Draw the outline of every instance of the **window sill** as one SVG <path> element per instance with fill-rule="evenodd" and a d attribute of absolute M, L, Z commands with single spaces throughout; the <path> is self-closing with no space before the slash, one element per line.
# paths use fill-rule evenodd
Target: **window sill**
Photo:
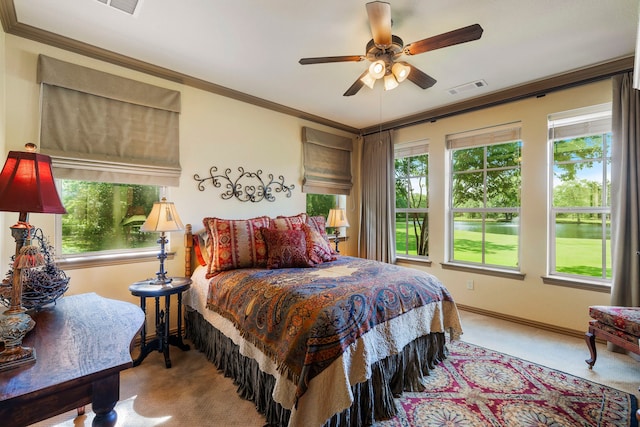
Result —
<path fill-rule="evenodd" d="M 432 265 L 432 261 L 430 259 L 426 258 L 416 258 L 400 256 L 396 256 L 396 264 L 400 262 L 401 263 L 402 263 L 431 266 Z"/>
<path fill-rule="evenodd" d="M 462 271 L 475 273 L 499 277 L 508 278 L 516 280 L 524 280 L 525 274 L 517 271 L 505 270 L 501 269 L 484 267 L 480 267 L 463 264 L 452 263 L 441 263 L 442 268 L 444 269 Z"/>
<path fill-rule="evenodd" d="M 580 289 L 605 293 L 611 293 L 611 288 L 610 284 L 604 282 L 573 278 L 554 276 L 541 276 L 544 284 L 558 286 Z"/>
<path fill-rule="evenodd" d="M 88 268 L 138 263 L 154 261 L 158 259 L 157 258 L 159 251 L 147 251 L 143 252 L 133 252 L 113 254 L 93 255 L 84 256 L 82 255 L 57 258 L 56 263 L 58 267 L 64 270 L 68 270 Z M 166 252 L 167 256 L 166 260 L 171 260 L 175 257 L 175 252 Z"/>

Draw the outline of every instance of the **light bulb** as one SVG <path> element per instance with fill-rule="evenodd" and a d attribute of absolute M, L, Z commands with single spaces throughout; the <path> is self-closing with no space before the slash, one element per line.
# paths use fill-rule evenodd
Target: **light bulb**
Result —
<path fill-rule="evenodd" d="M 379 60 L 372 63 L 369 68 L 369 73 L 373 78 L 378 79 L 382 78 L 385 74 L 385 65 L 384 61 L 380 60 Z"/>

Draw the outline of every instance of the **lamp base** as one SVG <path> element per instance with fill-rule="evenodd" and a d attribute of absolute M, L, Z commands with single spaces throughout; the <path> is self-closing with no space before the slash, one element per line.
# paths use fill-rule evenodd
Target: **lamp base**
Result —
<path fill-rule="evenodd" d="M 35 325 L 35 321 L 23 310 L 14 310 L 10 309 L 5 311 L 0 319 L 0 339 L 4 342 L 5 348 L 0 354 L 0 371 L 11 369 L 27 364 L 35 362 L 36 358 L 35 349 L 21 346 L 24 337 Z"/>

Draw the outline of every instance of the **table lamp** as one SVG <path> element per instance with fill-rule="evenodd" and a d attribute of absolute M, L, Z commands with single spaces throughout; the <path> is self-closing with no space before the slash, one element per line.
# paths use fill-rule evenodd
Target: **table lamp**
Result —
<path fill-rule="evenodd" d="M 334 227 L 335 243 L 335 249 L 336 253 L 339 253 L 338 245 L 339 241 L 338 239 L 340 232 L 338 227 L 349 227 L 349 224 L 346 215 L 345 209 L 341 208 L 333 208 L 335 209 L 330 209 L 326 224 L 326 227 Z"/>
<path fill-rule="evenodd" d="M 36 153 L 36 145 L 30 143 L 25 145 L 25 151 L 10 151 L 0 175 L 0 211 L 19 212 L 18 222 L 9 228 L 16 244 L 13 278 L 11 286 L 11 304 L 0 319 L 0 337 L 5 344 L 5 349 L 0 355 L 0 370 L 10 369 L 36 360 L 35 350 L 21 345 L 23 337 L 36 325 L 22 305 L 22 270 L 39 265 L 41 257 L 30 243 L 34 227 L 28 223 L 28 213 L 50 213 L 65 214 L 66 210 L 62 204 L 55 185 L 49 156 Z"/>
<path fill-rule="evenodd" d="M 165 250 L 165 246 L 167 242 L 165 232 L 183 231 L 184 227 L 177 213 L 174 203 L 166 201 L 164 196 L 160 202 L 155 202 L 150 213 L 140 229 L 140 231 L 147 232 L 160 232 L 161 236 L 157 242 L 160 244 L 160 252 L 157 257 L 160 261 L 160 270 L 156 273 L 157 279 L 151 284 L 162 285 L 170 283 L 172 279 L 167 277 L 164 267 L 164 261 L 167 257 Z"/>

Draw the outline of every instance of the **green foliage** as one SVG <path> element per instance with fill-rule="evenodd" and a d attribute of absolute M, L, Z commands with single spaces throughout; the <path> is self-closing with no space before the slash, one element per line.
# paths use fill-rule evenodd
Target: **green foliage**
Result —
<path fill-rule="evenodd" d="M 403 209 L 423 209 L 428 208 L 428 154 L 400 158 L 395 160 L 396 219 L 396 252 L 406 254 L 416 254 L 422 256 L 428 256 L 428 214 L 421 212 L 407 212 Z M 408 244 L 411 249 L 406 249 Z"/>
<path fill-rule="evenodd" d="M 154 246 L 158 236 L 153 233 L 141 233 L 122 224 L 123 219 L 138 213 L 141 220 L 135 225 L 140 226 L 146 215 L 150 212 L 154 202 L 158 200 L 159 190 L 157 186 L 131 185 L 68 180 L 61 180 L 61 198 L 67 212 L 62 218 L 62 254 L 73 254 L 118 249 Z"/>
<path fill-rule="evenodd" d="M 336 195 L 318 194 L 306 194 L 306 213 L 310 216 L 322 216 L 327 217 L 330 209 L 334 208 L 337 204 Z"/>
<path fill-rule="evenodd" d="M 569 181 L 576 180 L 577 172 L 591 166 L 593 162 L 588 160 L 595 160 L 602 159 L 605 148 L 605 141 L 602 135 L 592 135 L 590 136 L 554 141 L 553 146 L 554 161 L 556 165 L 554 172 L 557 177 L 563 181 Z"/>

